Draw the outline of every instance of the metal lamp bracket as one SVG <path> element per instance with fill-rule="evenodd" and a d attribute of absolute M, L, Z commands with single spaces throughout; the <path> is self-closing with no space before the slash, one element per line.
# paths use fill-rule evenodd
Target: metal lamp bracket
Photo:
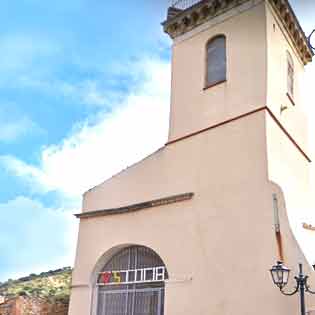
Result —
<path fill-rule="evenodd" d="M 315 48 L 312 44 L 311 40 L 313 36 L 315 33 L 315 28 L 311 33 L 308 38 L 308 41 L 309 45 L 312 49 L 313 50 L 315 51 Z"/>

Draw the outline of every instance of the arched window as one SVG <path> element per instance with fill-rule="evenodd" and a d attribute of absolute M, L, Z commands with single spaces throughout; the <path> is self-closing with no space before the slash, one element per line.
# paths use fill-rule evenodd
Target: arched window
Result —
<path fill-rule="evenodd" d="M 294 71 L 294 64 L 293 59 L 290 53 L 288 51 L 287 54 L 287 91 L 290 97 L 294 98 L 294 85 L 295 81 L 294 76 L 295 76 Z"/>
<path fill-rule="evenodd" d="M 168 277 L 166 268 L 160 257 L 153 251 L 147 247 L 139 246 L 133 246 L 122 250 L 112 257 L 106 264 L 98 277 L 98 298 L 97 315 L 115 315 L 119 314 L 128 315 L 164 315 L 164 282 Z"/>
<path fill-rule="evenodd" d="M 209 87 L 226 80 L 226 40 L 225 36 L 221 35 L 210 40 L 207 45 L 207 60 L 206 87 Z"/>

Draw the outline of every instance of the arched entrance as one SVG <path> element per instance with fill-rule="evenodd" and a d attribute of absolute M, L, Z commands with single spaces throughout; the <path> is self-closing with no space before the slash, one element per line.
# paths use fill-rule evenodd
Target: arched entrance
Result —
<path fill-rule="evenodd" d="M 152 250 L 143 246 L 131 246 L 120 251 L 111 258 L 106 264 L 98 276 L 98 296 L 97 315 L 164 315 L 164 293 L 165 281 L 168 277 L 166 268 L 161 258 Z"/>

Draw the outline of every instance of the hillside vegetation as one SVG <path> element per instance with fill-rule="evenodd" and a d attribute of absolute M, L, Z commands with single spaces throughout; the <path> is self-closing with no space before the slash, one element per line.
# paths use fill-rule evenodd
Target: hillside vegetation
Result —
<path fill-rule="evenodd" d="M 64 268 L 60 269 L 42 273 L 38 275 L 34 274 L 15 280 L 10 279 L 4 283 L 0 283 L 0 295 L 8 297 L 12 297 L 24 295 L 34 297 L 44 298 L 57 301 L 57 300 L 64 301 L 68 300 L 70 295 L 70 290 L 72 269 L 69 266 Z"/>

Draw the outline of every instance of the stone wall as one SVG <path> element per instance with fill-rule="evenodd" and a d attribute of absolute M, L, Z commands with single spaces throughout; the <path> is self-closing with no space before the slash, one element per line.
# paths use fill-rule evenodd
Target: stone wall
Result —
<path fill-rule="evenodd" d="M 2 303 L 0 305 L 0 315 L 13 315 L 17 314 L 16 311 L 16 299 L 10 299 L 8 300 L 2 301 Z"/>
<path fill-rule="evenodd" d="M 21 296 L 14 298 L 5 300 L 4 303 L 0 304 L 0 315 L 67 315 L 68 311 L 68 301 L 60 302 L 52 302 L 45 299 Z"/>

